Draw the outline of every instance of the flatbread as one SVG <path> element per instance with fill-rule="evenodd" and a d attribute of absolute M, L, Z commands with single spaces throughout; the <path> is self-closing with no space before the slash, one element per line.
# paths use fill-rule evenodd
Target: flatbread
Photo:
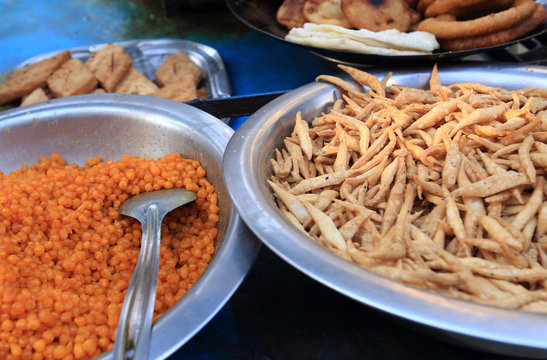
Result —
<path fill-rule="evenodd" d="M 319 25 L 310 23 L 306 23 L 302 28 L 293 28 L 286 36 L 286 40 L 304 45 L 332 49 L 379 55 L 419 55 L 428 54 L 440 47 L 436 39 L 432 34 L 424 32 L 419 32 L 403 33 L 395 29 L 386 30 L 378 32 L 374 32 L 364 29 L 358 30 L 346 29 L 338 26 L 328 25 Z"/>

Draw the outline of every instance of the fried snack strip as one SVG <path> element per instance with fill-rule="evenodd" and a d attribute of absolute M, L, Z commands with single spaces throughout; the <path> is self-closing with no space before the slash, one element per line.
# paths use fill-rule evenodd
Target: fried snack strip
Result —
<path fill-rule="evenodd" d="M 431 33 L 440 38 L 447 39 L 473 36 L 492 32 L 509 28 L 521 22 L 533 14 L 537 4 L 532 0 L 517 0 L 511 8 L 496 13 L 492 13 L 472 20 L 450 21 L 440 20 L 436 18 L 428 18 L 424 20 L 418 25 L 417 30 Z"/>
<path fill-rule="evenodd" d="M 465 50 L 466 49 L 487 47 L 505 43 L 519 38 L 526 35 L 531 32 L 547 20 L 547 9 L 542 5 L 538 3 L 534 12 L 530 17 L 510 28 L 492 32 L 485 34 L 468 37 L 457 38 L 453 39 L 437 39 L 444 50 L 453 51 Z"/>
<path fill-rule="evenodd" d="M 544 125 L 547 90 L 534 88 L 513 91 L 475 83 L 441 84 L 436 66 L 432 70 L 429 89 L 417 89 L 388 83 L 364 71 L 341 65 L 340 69 L 352 77 L 353 82 L 334 76 L 318 76 L 316 81 L 326 81 L 339 88 L 342 96 L 331 109 L 312 119 L 305 119 L 297 112 L 293 133 L 284 140 L 285 148 L 276 149 L 272 165 L 273 174 L 268 181 L 278 205 L 290 222 L 312 239 L 343 258 L 385 276 L 446 295 L 483 304 L 537 312 L 547 312 L 547 254 L 547 210 L 546 194 L 547 146 Z"/>

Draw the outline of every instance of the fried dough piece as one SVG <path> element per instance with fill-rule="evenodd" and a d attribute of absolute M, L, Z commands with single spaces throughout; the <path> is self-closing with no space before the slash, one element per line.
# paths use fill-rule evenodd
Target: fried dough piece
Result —
<path fill-rule="evenodd" d="M 454 8 L 450 10 L 450 14 L 454 15 L 458 19 L 466 19 L 475 18 L 486 15 L 490 13 L 498 12 L 510 8 L 513 4 L 515 0 L 491 0 L 487 1 L 483 1 L 476 4 L 465 6 L 459 6 Z"/>
<path fill-rule="evenodd" d="M 467 20 L 448 21 L 437 18 L 427 18 L 419 23 L 417 27 L 417 31 L 423 31 L 432 33 L 438 38 L 447 39 L 451 39 L 481 35 L 510 28 L 520 23 L 531 16 L 536 9 L 536 3 L 532 0 L 516 0 L 513 6 L 508 9 L 498 12 Z"/>
<path fill-rule="evenodd" d="M 94 91 L 98 84 L 97 80 L 88 68 L 84 64 L 81 60 L 74 58 L 65 63 L 47 79 L 47 84 L 51 92 L 54 97 L 63 97 L 89 93 Z"/>
<path fill-rule="evenodd" d="M 296 27 L 302 27 L 306 21 L 303 12 L 304 5 L 307 0 L 284 0 L 278 9 L 276 15 L 276 19 L 278 22 L 289 30 Z"/>
<path fill-rule="evenodd" d="M 44 87 L 49 76 L 66 62 L 72 58 L 71 54 L 69 50 L 65 50 L 54 56 L 25 67 L 15 72 L 4 82 L 0 86 L 0 105 L 22 97 L 29 94 L 33 91 L 38 88 Z"/>
<path fill-rule="evenodd" d="M 119 83 L 114 92 L 119 93 L 133 94 L 146 95 L 150 95 L 158 90 L 158 86 L 148 79 L 132 65 L 127 72 L 127 73 Z"/>
<path fill-rule="evenodd" d="M 179 81 L 183 77 L 185 73 L 190 73 L 192 76 L 196 86 L 200 81 L 202 76 L 202 70 L 196 63 L 192 61 L 186 53 L 180 51 L 176 54 L 168 55 L 164 61 L 157 70 L 155 74 L 156 80 L 161 87 L 173 82 Z"/>
<path fill-rule="evenodd" d="M 153 96 L 165 98 L 181 102 L 191 100 L 197 97 L 197 90 L 192 75 L 188 73 L 184 73 L 177 81 L 170 83 L 151 94 Z"/>
<path fill-rule="evenodd" d="M 367 29 L 373 31 L 377 31 L 386 30 L 394 28 L 402 32 L 407 32 L 411 26 L 412 18 L 408 6 L 404 0 L 341 0 L 342 10 L 345 16 L 352 26 L 358 29 Z"/>
<path fill-rule="evenodd" d="M 458 7 L 475 5 L 482 2 L 487 0 L 436 0 L 430 5 L 426 8 L 424 13 L 425 17 L 435 17 L 442 14 L 447 13 L 454 8 Z"/>
<path fill-rule="evenodd" d="M 340 26 L 346 28 L 351 28 L 352 26 L 342 11 L 341 4 L 341 0 L 307 0 L 304 5 L 303 12 L 307 21 L 317 24 L 327 24 Z"/>
<path fill-rule="evenodd" d="M 50 97 L 44 89 L 45 88 L 37 88 L 29 94 L 22 99 L 20 106 L 23 106 L 32 104 L 48 100 L 50 99 Z"/>
<path fill-rule="evenodd" d="M 547 10 L 542 4 L 536 3 L 536 9 L 532 15 L 532 16 L 526 19 L 522 22 L 511 28 L 490 33 L 471 37 L 466 37 L 451 39 L 439 39 L 439 42 L 444 50 L 455 51 L 492 46 L 505 43 L 524 36 L 532 32 L 547 20 Z"/>
<path fill-rule="evenodd" d="M 132 64 L 132 60 L 121 45 L 107 44 L 91 54 L 88 60 L 86 61 L 86 65 L 98 80 L 104 89 L 108 92 L 112 92 L 126 74 Z"/>
<path fill-rule="evenodd" d="M 209 98 L 209 95 L 207 89 L 204 87 L 200 87 L 199 89 L 198 87 L 196 94 L 198 98 L 205 99 Z"/>

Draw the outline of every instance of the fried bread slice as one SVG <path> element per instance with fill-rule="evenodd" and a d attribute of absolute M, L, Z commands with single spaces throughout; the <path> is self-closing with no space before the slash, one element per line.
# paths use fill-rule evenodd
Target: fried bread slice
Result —
<path fill-rule="evenodd" d="M 0 104 L 6 103 L 30 94 L 33 91 L 38 88 L 44 87 L 49 76 L 58 69 L 72 57 L 70 51 L 65 50 L 52 57 L 40 61 L 25 67 L 15 72 L 4 82 L 0 86 Z"/>
<path fill-rule="evenodd" d="M 54 97 L 62 97 L 90 93 L 94 91 L 98 84 L 97 80 L 88 68 L 84 64 L 81 60 L 74 58 L 65 63 L 47 79 L 47 85 Z"/>
<path fill-rule="evenodd" d="M 196 98 L 198 94 L 192 75 L 189 73 L 184 73 L 177 81 L 171 82 L 159 89 L 155 92 L 150 95 L 165 98 L 181 102 L 184 102 Z"/>
<path fill-rule="evenodd" d="M 48 94 L 47 89 L 41 88 L 37 88 L 29 94 L 25 96 L 22 98 L 20 106 L 23 106 L 32 104 L 48 100 L 51 98 Z"/>
<path fill-rule="evenodd" d="M 108 92 L 112 92 L 116 87 L 128 71 L 132 63 L 131 57 L 127 54 L 122 46 L 113 44 L 108 44 L 95 51 L 94 51 L 86 62 L 86 65 L 95 76 L 103 88 Z"/>
<path fill-rule="evenodd" d="M 148 79 L 140 72 L 132 65 L 124 77 L 119 83 L 115 90 L 116 93 L 138 94 L 141 95 L 149 95 L 153 93 L 158 90 L 158 86 Z"/>
<path fill-rule="evenodd" d="M 156 81 L 161 87 L 173 82 L 179 81 L 187 73 L 191 73 L 195 86 L 201 81 L 202 73 L 202 69 L 193 61 L 190 58 L 186 53 L 180 51 L 177 53 L 168 55 L 155 73 Z"/>

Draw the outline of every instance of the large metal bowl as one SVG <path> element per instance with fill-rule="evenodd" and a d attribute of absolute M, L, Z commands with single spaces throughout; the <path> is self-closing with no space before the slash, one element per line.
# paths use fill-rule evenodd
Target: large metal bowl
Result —
<path fill-rule="evenodd" d="M 272 173 L 270 160 L 273 156 L 274 149 L 282 146 L 283 138 L 292 132 L 296 112 L 301 110 L 303 119 L 310 119 L 327 109 L 339 96 L 338 90 L 329 84 L 315 83 L 306 85 L 276 99 L 255 113 L 239 127 L 227 146 L 223 162 L 225 181 L 229 192 L 240 215 L 255 234 L 274 252 L 286 261 L 312 278 L 345 295 L 370 306 L 414 323 L 423 325 L 433 333 L 481 350 L 520 357 L 547 357 L 547 316 L 528 312 L 502 309 L 458 300 L 406 285 L 376 274 L 335 255 L 303 234 L 282 215 L 275 204 L 273 195 L 266 182 Z M 491 64 L 479 66 L 475 65 L 439 66 L 441 82 L 446 85 L 457 82 L 469 81 L 515 89 L 533 86 L 547 87 L 547 68 L 523 66 L 517 67 Z M 403 71 L 396 71 L 388 82 L 418 87 L 427 87 L 431 68 L 408 68 Z M 382 79 L 389 69 L 370 69 Z"/>
<path fill-rule="evenodd" d="M 0 170 L 6 173 L 21 167 L 23 163 L 32 164 L 37 162 L 39 156 L 58 152 L 70 163 L 84 164 L 87 157 L 99 156 L 106 160 L 119 160 L 124 154 L 154 158 L 178 151 L 185 157 L 199 160 L 206 171 L 208 179 L 215 187 L 219 197 L 220 217 L 216 251 L 209 265 L 200 278 L 184 297 L 153 324 L 149 355 L 151 359 L 165 358 L 192 337 L 217 313 L 238 287 L 250 268 L 255 258 L 260 244 L 240 219 L 231 203 L 223 180 L 221 163 L 226 144 L 233 133 L 232 129 L 212 116 L 190 106 L 165 99 L 135 95 L 85 95 L 53 100 L 4 112 L 0 115 Z M 100 357 L 104 359 L 111 359 L 113 355 L 109 352 Z"/>

